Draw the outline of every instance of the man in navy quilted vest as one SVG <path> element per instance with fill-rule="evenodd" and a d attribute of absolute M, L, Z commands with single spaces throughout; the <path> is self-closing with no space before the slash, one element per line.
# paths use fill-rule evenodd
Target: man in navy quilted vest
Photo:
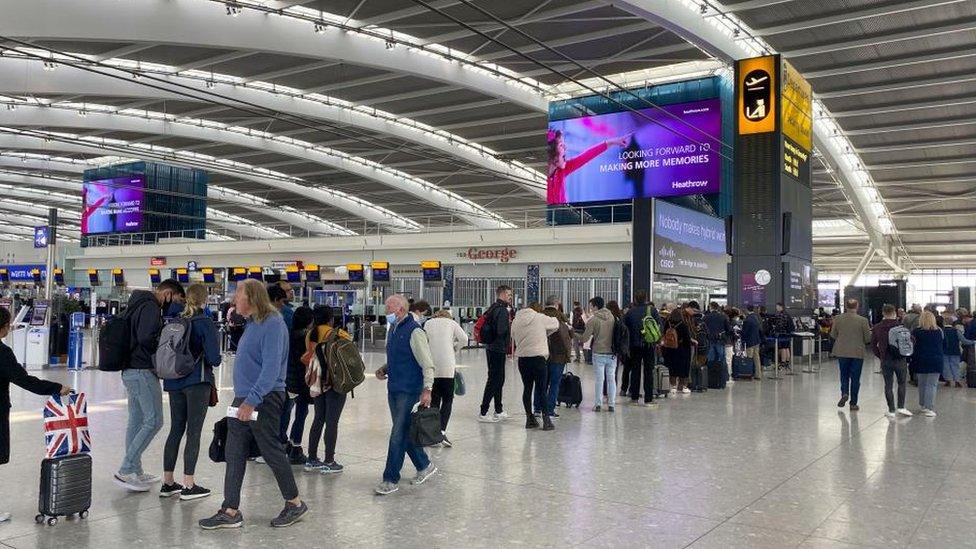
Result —
<path fill-rule="evenodd" d="M 412 315 L 408 314 L 408 302 L 404 296 L 396 294 L 387 298 L 385 302 L 387 313 L 394 315 L 395 321 L 387 336 L 387 364 L 376 372 L 377 379 L 388 380 L 388 400 L 393 424 L 389 444 L 386 466 L 381 483 L 374 489 L 378 495 L 387 495 L 399 490 L 400 471 L 406 454 L 419 472 L 410 484 L 420 485 L 430 478 L 437 470 L 423 449 L 412 443 L 409 434 L 412 409 L 417 403 L 424 407 L 430 406 L 431 394 L 435 368 L 426 334 Z"/>

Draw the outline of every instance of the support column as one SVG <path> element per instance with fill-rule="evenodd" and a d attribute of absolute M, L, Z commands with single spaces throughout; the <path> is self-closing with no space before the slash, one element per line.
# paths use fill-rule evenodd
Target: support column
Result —
<path fill-rule="evenodd" d="M 639 198 L 633 200 L 632 227 L 631 231 L 632 243 L 631 269 L 631 294 L 641 289 L 645 290 L 650 298 L 653 294 L 653 273 L 652 262 L 654 242 L 653 237 L 654 204 L 652 198 Z"/>

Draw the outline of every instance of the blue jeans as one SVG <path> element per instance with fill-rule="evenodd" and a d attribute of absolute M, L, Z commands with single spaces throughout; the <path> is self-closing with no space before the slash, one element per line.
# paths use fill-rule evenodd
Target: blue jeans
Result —
<path fill-rule="evenodd" d="M 960 355 L 944 355 L 943 359 L 943 376 L 947 382 L 953 382 L 962 381 L 960 370 Z"/>
<path fill-rule="evenodd" d="M 122 372 L 122 380 L 128 396 L 128 421 L 126 431 L 125 454 L 118 473 L 123 474 L 144 474 L 141 459 L 142 455 L 155 436 L 163 426 L 162 388 L 158 379 L 152 370 L 142 369 L 127 369 Z"/>
<path fill-rule="evenodd" d="M 410 439 L 410 433 L 411 415 L 413 406 L 419 402 L 420 393 L 388 393 L 388 400 L 392 421 L 392 427 L 385 470 L 383 474 L 383 481 L 394 483 L 398 483 L 401 477 L 400 472 L 402 468 L 405 454 L 410 457 L 411 461 L 418 471 L 422 471 L 430 465 L 430 461 L 424 450 L 414 444 Z"/>
<path fill-rule="evenodd" d="M 547 364 L 546 386 L 536 385 L 533 406 L 535 412 L 545 412 L 546 415 L 553 415 L 555 410 L 561 378 L 564 372 L 565 364 L 551 363 Z"/>
<path fill-rule="evenodd" d="M 724 342 L 709 342 L 707 352 L 707 360 L 709 363 L 716 362 L 726 363 L 726 350 Z"/>
<path fill-rule="evenodd" d="M 616 367 L 617 363 L 616 356 L 612 354 L 594 353 L 592 354 L 595 373 L 595 405 L 600 406 L 603 401 L 603 390 L 604 380 L 606 380 L 607 388 L 608 406 L 615 406 L 615 401 L 617 392 L 616 381 Z"/>
<path fill-rule="evenodd" d="M 852 358 L 838 357 L 838 363 L 840 371 L 840 385 L 842 395 L 849 395 L 850 399 L 850 404 L 855 405 L 858 403 L 858 398 L 863 362 L 863 358 Z"/>
<path fill-rule="evenodd" d="M 920 407 L 930 410 L 934 410 L 934 406 L 936 394 L 938 387 L 939 377 L 939 373 L 917 373 L 919 400 Z"/>

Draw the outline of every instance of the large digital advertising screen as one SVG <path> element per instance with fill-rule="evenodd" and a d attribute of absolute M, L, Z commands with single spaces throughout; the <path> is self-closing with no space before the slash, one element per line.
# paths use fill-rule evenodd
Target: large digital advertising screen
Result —
<path fill-rule="evenodd" d="M 663 201 L 656 201 L 654 217 L 654 273 L 661 274 L 717 280 L 726 280 L 727 276 L 726 233 L 724 220 L 677 206 Z"/>
<path fill-rule="evenodd" d="M 548 159 L 547 203 L 551 205 L 600 201 L 627 200 L 640 197 L 659 197 L 715 193 L 720 191 L 721 158 L 720 154 L 721 122 L 720 100 L 716 98 L 647 109 L 589 116 L 564 120 L 550 121 L 547 135 Z"/>
<path fill-rule="evenodd" d="M 83 235 L 90 234 L 129 232 L 138 232 L 142 230 L 143 222 L 143 206 L 145 198 L 145 178 L 140 175 L 90 181 L 83 184 L 83 210 L 81 220 L 81 231 Z"/>

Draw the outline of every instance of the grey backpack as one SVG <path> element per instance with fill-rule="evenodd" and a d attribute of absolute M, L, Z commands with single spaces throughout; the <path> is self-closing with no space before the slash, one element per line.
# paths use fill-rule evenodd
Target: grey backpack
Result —
<path fill-rule="evenodd" d="M 165 380 L 180 379 L 189 375 L 194 371 L 197 361 L 193 356 L 189 347 L 191 328 L 191 320 L 186 318 L 178 318 L 164 325 L 160 334 L 158 346 L 153 358 L 155 372 L 157 377 Z"/>

